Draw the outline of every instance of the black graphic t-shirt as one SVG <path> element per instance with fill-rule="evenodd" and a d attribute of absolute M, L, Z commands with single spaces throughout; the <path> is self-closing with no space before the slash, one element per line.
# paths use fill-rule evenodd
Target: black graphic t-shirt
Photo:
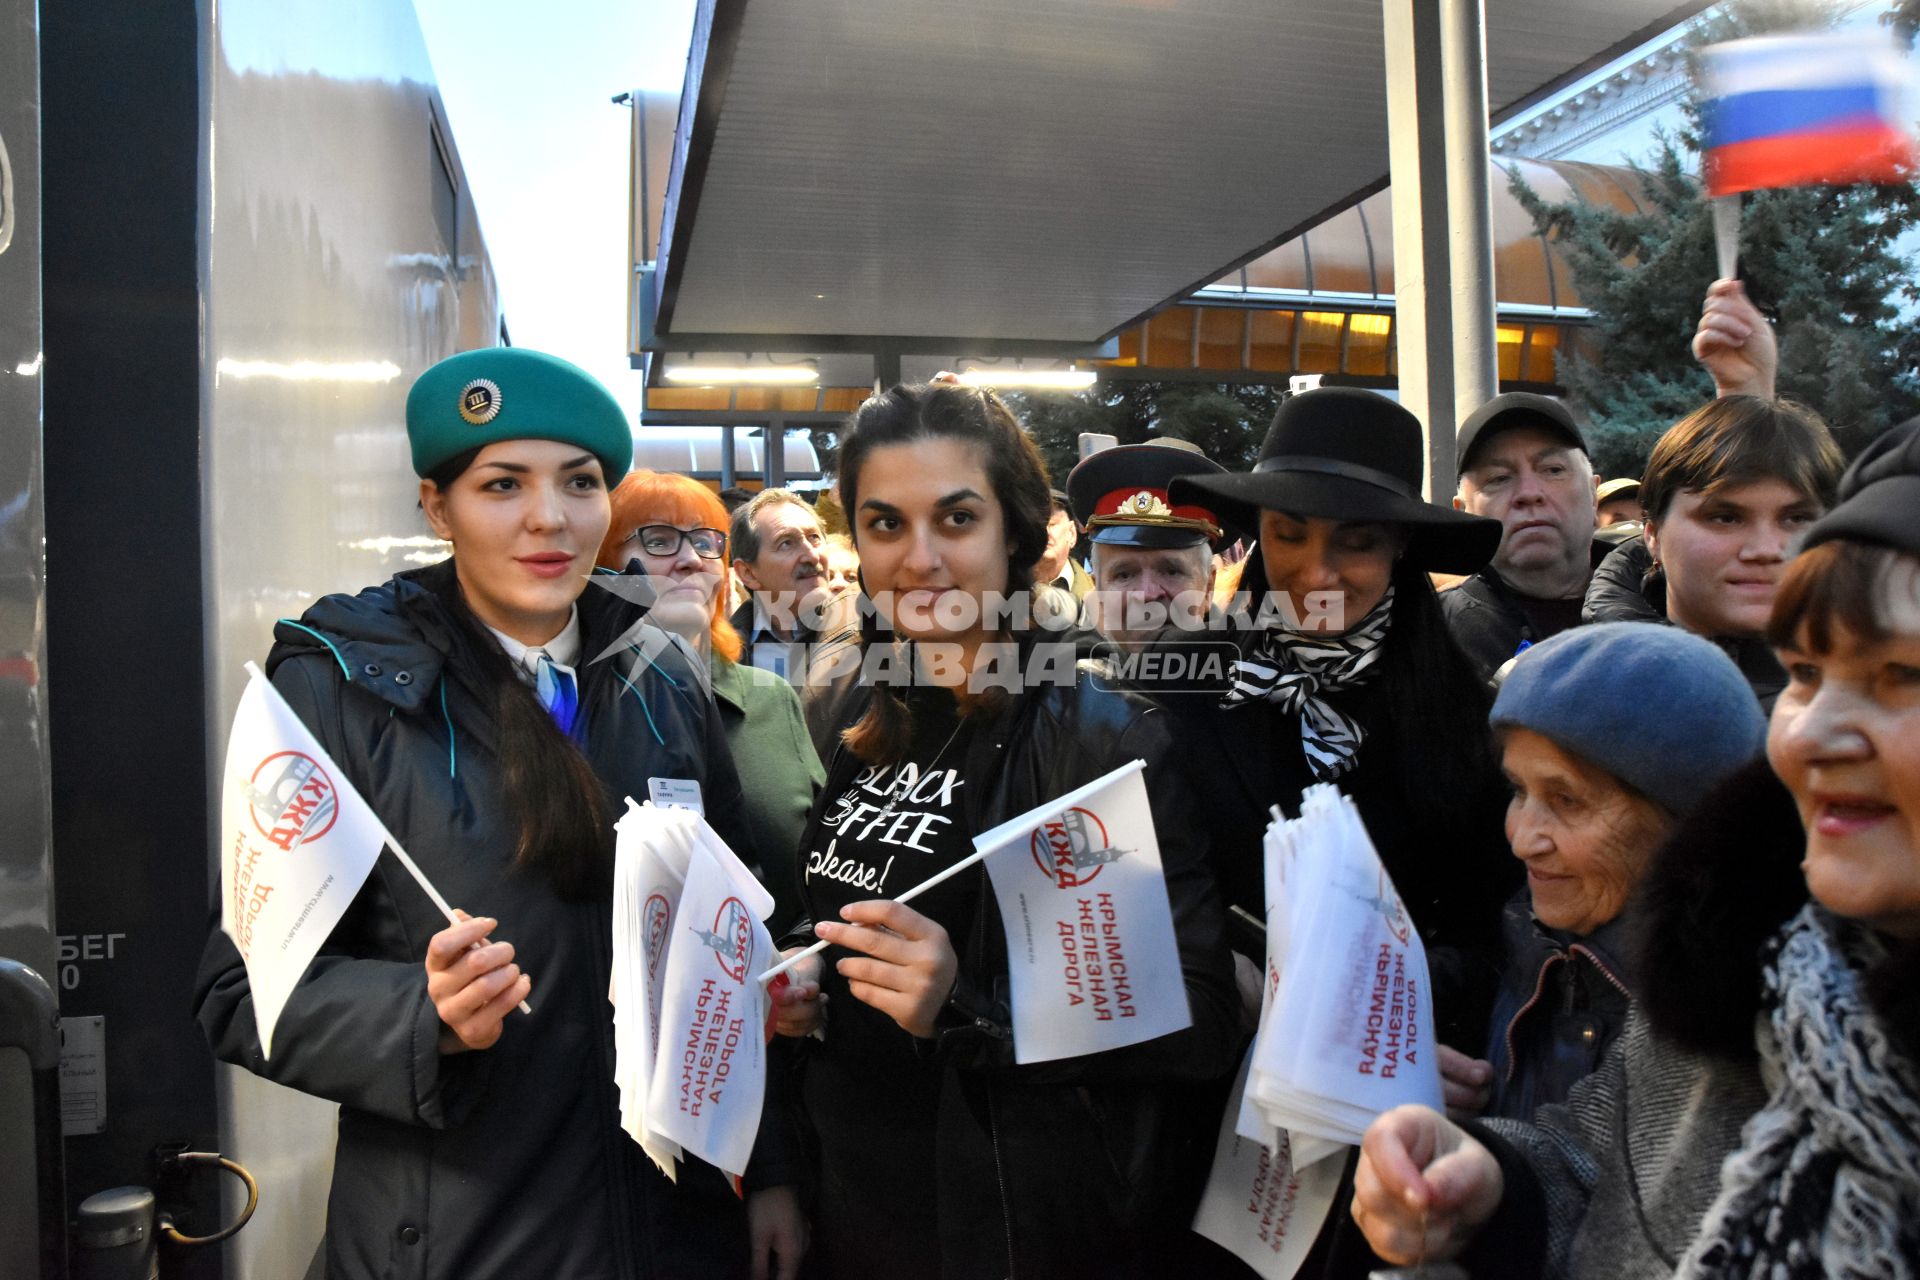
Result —
<path fill-rule="evenodd" d="M 938 1267 L 933 1165 L 934 1119 L 941 1082 L 941 1068 L 917 1055 L 912 1037 L 886 1015 L 855 999 L 834 963 L 854 953 L 832 946 L 823 955 L 822 989 L 828 998 L 826 1039 L 809 1056 L 802 1094 L 819 1145 L 822 1168 L 815 1252 L 820 1274 L 832 1277 L 933 1275 Z M 827 783 L 831 800 L 802 846 L 802 892 L 811 920 L 837 920 L 845 904 L 898 895 L 972 853 L 963 763 L 970 734 L 944 690 L 915 691 L 910 749 L 896 766 L 867 766 L 846 756 Z M 971 868 L 908 904 L 945 927 L 958 949 L 972 927 L 982 888 L 981 871 Z"/>

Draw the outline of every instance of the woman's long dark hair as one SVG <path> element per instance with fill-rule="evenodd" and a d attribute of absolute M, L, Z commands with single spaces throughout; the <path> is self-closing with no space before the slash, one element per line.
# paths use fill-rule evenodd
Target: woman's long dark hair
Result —
<path fill-rule="evenodd" d="M 1451 637 L 1428 574 L 1403 559 L 1396 562 L 1390 575 L 1395 594 L 1377 677 L 1364 691 L 1369 706 L 1377 709 L 1364 726 L 1392 746 L 1392 770 L 1411 811 L 1434 824 L 1471 824 L 1485 817 L 1487 797 L 1502 784 L 1488 721 L 1493 695 Z M 1256 613 L 1269 585 L 1257 543 L 1247 562 L 1239 590 L 1251 593 Z"/>
<path fill-rule="evenodd" d="M 562 897 L 577 900 L 604 897 L 610 890 L 612 859 L 612 816 L 605 790 L 582 751 L 565 735 L 508 658 L 495 636 L 473 612 L 454 576 L 440 598 L 450 617 L 465 630 L 483 685 L 491 697 L 491 717 L 497 736 L 496 747 L 503 772 L 505 805 L 517 827 L 515 865 L 546 877 Z M 479 449 L 458 454 L 424 477 L 443 492 L 471 465 Z"/>
<path fill-rule="evenodd" d="M 838 458 L 840 499 L 858 544 L 860 473 L 874 449 L 941 438 L 962 441 L 976 448 L 1001 513 L 1011 549 L 1008 559 L 1006 592 L 1011 597 L 1032 591 L 1032 567 L 1045 549 L 1051 502 L 1046 468 L 1035 447 L 1005 403 L 988 391 L 951 384 L 900 384 L 866 400 L 850 418 Z M 911 736 L 911 714 L 899 689 L 886 685 L 875 688 L 865 715 L 841 735 L 855 755 L 867 763 L 893 763 L 906 752 Z M 875 616 L 862 620 L 862 649 L 893 640 Z M 976 698 L 977 706 L 988 707 L 1000 699 L 990 692 Z"/>

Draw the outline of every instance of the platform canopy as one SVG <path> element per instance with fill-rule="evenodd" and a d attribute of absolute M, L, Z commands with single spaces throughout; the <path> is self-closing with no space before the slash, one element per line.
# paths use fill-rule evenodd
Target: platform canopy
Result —
<path fill-rule="evenodd" d="M 1384 187 L 1388 168 L 1382 5 L 1376 0 L 849 0 L 826 3 L 701 0 L 653 270 L 636 293 L 636 348 L 654 352 L 966 352 L 1088 354 L 1149 315 Z M 1485 0 L 1489 102 L 1496 122 L 1706 6 L 1669 0 Z"/>

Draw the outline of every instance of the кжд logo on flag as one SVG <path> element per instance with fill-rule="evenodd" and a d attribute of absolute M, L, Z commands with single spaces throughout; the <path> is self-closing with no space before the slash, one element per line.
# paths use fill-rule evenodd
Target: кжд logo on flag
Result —
<path fill-rule="evenodd" d="M 223 781 L 221 866 L 222 926 L 234 942 L 246 966 L 261 1049 L 270 1057 L 274 1027 L 288 998 L 364 882 L 387 840 L 383 826 L 302 722 L 258 669 L 249 664 L 251 677 L 236 711 L 228 742 Z"/>
<path fill-rule="evenodd" d="M 1192 1024 L 1157 837 L 1140 762 L 1135 761 L 976 837 L 974 844 L 984 858 L 1006 930 L 1016 1062 L 1030 1063 L 1100 1052 L 1178 1031 Z"/>
<path fill-rule="evenodd" d="M 1908 77 L 1903 59 L 1885 35 L 1840 33 L 1759 37 L 1713 45 L 1702 52 L 1702 115 L 1705 176 L 1710 196 L 1724 196 L 1757 189 L 1833 183 L 1900 182 L 1911 178 L 1916 154 L 1905 123 L 1903 97 Z"/>

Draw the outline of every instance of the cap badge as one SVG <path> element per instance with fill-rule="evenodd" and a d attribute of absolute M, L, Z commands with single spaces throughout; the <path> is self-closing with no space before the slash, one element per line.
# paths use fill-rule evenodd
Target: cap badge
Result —
<path fill-rule="evenodd" d="M 468 423 L 474 425 L 484 425 L 495 419 L 501 410 L 502 398 L 500 387 L 490 379 L 478 378 L 467 383 L 460 392 L 459 415 Z"/>
<path fill-rule="evenodd" d="M 1150 491 L 1142 490 L 1124 500 L 1121 505 L 1121 511 L 1138 516 L 1169 517 L 1174 514 L 1162 498 Z"/>

